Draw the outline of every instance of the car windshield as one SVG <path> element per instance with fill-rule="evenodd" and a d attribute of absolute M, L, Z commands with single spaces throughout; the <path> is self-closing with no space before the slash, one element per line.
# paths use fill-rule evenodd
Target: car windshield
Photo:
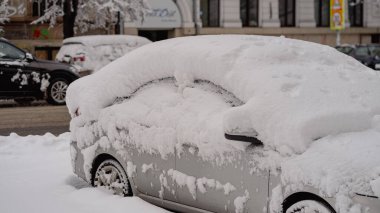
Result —
<path fill-rule="evenodd" d="M 4 42 L 0 42 L 0 59 L 21 59 L 25 58 L 25 53 L 22 51 L 16 48 L 11 45 Z"/>

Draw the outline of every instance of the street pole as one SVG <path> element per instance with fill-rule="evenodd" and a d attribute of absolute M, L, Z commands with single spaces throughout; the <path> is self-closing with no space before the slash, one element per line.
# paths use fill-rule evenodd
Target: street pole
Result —
<path fill-rule="evenodd" d="M 199 35 L 199 31 L 201 29 L 199 29 L 200 27 L 198 21 L 199 21 L 200 13 L 200 7 L 199 3 L 200 4 L 199 0 L 193 0 L 193 19 L 195 30 L 195 35 Z"/>
<path fill-rule="evenodd" d="M 341 30 L 336 30 L 336 46 L 340 46 L 341 44 Z"/>

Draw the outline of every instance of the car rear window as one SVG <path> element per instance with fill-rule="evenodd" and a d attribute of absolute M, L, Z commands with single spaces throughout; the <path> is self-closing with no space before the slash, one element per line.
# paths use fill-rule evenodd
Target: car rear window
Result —
<path fill-rule="evenodd" d="M 62 60 L 65 56 L 69 56 L 72 57 L 76 55 L 84 55 L 86 54 L 86 50 L 84 45 L 81 43 L 66 43 L 68 44 L 64 44 L 60 49 L 56 57 L 57 60 L 62 61 Z"/>

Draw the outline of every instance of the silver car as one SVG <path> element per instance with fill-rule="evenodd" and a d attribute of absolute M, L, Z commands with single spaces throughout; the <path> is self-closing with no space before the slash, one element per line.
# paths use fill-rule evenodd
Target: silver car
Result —
<path fill-rule="evenodd" d="M 236 97 L 233 92 L 207 79 L 207 74 L 205 79 L 196 78 L 191 84 L 184 86 L 178 83 L 179 75 L 166 76 L 157 74 L 155 79 L 138 83 L 138 87 L 124 97 L 118 96 L 109 106 L 103 107 L 99 113 L 92 113 L 98 117 L 86 120 L 82 118 L 85 108 L 73 107 L 76 100 L 75 86 L 79 86 L 83 90 L 92 78 L 82 80 L 69 89 L 69 108 L 73 118 L 71 129 L 73 136 L 71 147 L 72 164 L 75 174 L 97 187 L 102 187 L 120 196 L 137 196 L 149 202 L 167 209 L 179 212 L 282 212 L 290 213 L 301 212 L 317 212 L 321 213 L 344 212 L 345 210 L 336 205 L 336 197 L 322 192 L 309 184 L 286 186 L 281 179 L 281 172 L 277 166 L 264 165 L 268 158 L 273 158 L 277 155 L 267 155 L 271 151 L 276 152 L 259 140 L 258 133 L 253 129 L 244 129 L 244 131 L 228 131 L 227 125 L 235 125 L 234 121 L 244 122 L 248 114 L 241 114 L 225 119 L 221 119 L 227 110 L 244 106 L 246 102 Z M 358 192 L 349 196 L 353 204 L 360 204 L 364 211 L 374 213 L 380 212 L 380 199 L 372 194 L 362 194 Z M 165 46 L 170 46 L 170 40 L 161 44 L 148 45 L 127 56 L 132 64 L 137 56 L 146 55 L 145 63 L 131 67 L 147 66 L 152 59 L 149 54 L 165 52 Z M 186 51 L 180 48 L 182 44 L 188 44 L 186 39 L 172 41 L 174 49 L 186 55 Z M 215 42 L 204 42 L 211 45 L 223 45 L 225 37 L 216 37 Z M 104 81 L 93 85 L 108 91 L 115 91 L 101 86 L 108 80 Z M 204 38 L 195 38 L 191 44 L 201 41 Z M 216 57 L 207 60 L 224 60 Z M 242 37 L 245 43 L 250 37 Z M 111 66 L 107 69 L 115 69 L 119 66 Z M 159 65 L 148 68 L 160 69 Z M 256 45 L 264 46 L 262 41 Z M 89 96 L 90 100 L 99 100 Z M 175 128 L 168 128 L 172 123 Z M 316 142 L 322 138 L 315 138 Z M 267 38 L 258 38 L 264 41 Z M 219 141 L 211 144 L 210 141 Z M 122 63 L 123 58 L 117 62 Z M 109 100 L 113 97 L 105 97 Z M 94 101 L 90 104 L 98 104 Z M 169 62 L 165 60 L 162 64 Z"/>

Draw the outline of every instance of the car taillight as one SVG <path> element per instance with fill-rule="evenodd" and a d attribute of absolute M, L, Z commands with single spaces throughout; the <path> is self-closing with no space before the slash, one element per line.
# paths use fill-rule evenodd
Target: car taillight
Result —
<path fill-rule="evenodd" d="M 85 56 L 76 56 L 73 58 L 74 62 L 81 61 L 79 62 L 84 62 L 85 60 Z"/>

